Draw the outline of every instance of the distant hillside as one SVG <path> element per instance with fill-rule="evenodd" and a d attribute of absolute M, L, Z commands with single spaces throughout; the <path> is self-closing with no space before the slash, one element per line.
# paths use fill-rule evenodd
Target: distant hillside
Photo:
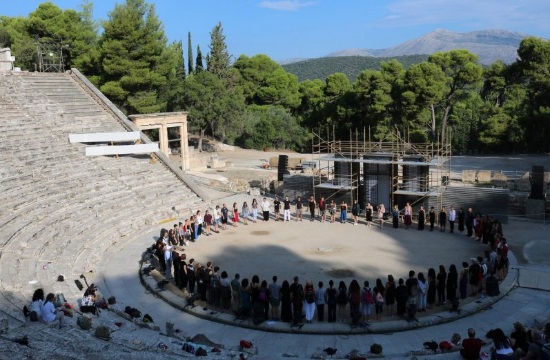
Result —
<path fill-rule="evenodd" d="M 312 80 L 317 79 L 325 80 L 327 76 L 338 72 L 346 74 L 350 81 L 354 81 L 362 70 L 371 69 L 377 70 L 380 69 L 380 64 L 384 61 L 395 59 L 401 63 L 407 68 L 413 64 L 421 62 L 427 59 L 429 55 L 413 55 L 411 56 L 381 57 L 353 56 L 327 57 L 306 60 L 282 65 L 283 68 L 288 72 L 296 75 L 300 81 L 308 79 Z"/>
<path fill-rule="evenodd" d="M 352 56 L 367 56 L 390 57 L 419 54 L 431 54 L 438 51 L 447 51 L 455 49 L 466 49 L 478 55 L 481 63 L 487 65 L 491 64 L 497 60 L 501 60 L 507 63 L 511 63 L 516 60 L 517 50 L 522 39 L 530 35 L 502 30 L 487 30 L 464 33 L 459 33 L 453 32 L 443 29 L 438 29 L 418 38 L 412 39 L 394 47 L 385 49 L 348 49 L 335 52 L 328 55 L 329 57 Z"/>

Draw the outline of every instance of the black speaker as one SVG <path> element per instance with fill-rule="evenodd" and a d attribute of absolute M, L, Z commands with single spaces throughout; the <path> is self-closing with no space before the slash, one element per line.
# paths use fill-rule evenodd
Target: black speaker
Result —
<path fill-rule="evenodd" d="M 537 199 L 544 200 L 544 166 L 539 166 L 533 165 L 531 174 L 530 178 L 531 188 L 530 199 Z"/>
<path fill-rule="evenodd" d="M 284 181 L 284 174 L 286 173 L 288 166 L 288 155 L 279 155 L 278 166 L 278 175 L 277 180 L 280 181 Z"/>

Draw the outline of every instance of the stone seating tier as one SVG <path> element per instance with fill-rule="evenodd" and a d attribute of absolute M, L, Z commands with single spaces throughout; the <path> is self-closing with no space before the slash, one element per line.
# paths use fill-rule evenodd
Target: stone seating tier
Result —
<path fill-rule="evenodd" d="M 34 289 L 40 286 L 54 292 L 62 292 L 73 302 L 82 295 L 72 281 L 84 273 L 94 271 L 104 252 L 117 242 L 124 241 L 139 233 L 144 227 L 177 216 L 172 207 L 195 209 L 197 206 L 204 207 L 201 200 L 162 163 L 150 163 L 150 156 L 130 156 L 85 158 L 84 153 L 85 144 L 68 144 L 68 134 L 78 132 L 118 132 L 127 130 L 87 94 L 67 75 L 20 75 L 14 76 L 0 76 L 0 101 L 1 173 L 4 177 L 0 185 L 0 197 L 3 207 L 0 211 L 0 262 L 3 270 L 0 276 L 0 311 L 11 318 L 21 320 L 21 305 L 31 296 Z M 55 282 L 60 273 L 66 277 L 66 282 Z"/>

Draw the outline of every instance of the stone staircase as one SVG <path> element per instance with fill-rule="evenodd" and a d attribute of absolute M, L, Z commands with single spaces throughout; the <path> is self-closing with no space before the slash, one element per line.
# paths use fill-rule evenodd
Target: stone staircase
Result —
<path fill-rule="evenodd" d="M 21 310 L 37 287 L 43 287 L 46 292 L 63 293 L 72 301 L 82 295 L 71 280 L 86 272 L 94 271 L 103 254 L 115 243 L 127 240 L 148 226 L 177 218 L 174 206 L 186 213 L 204 206 L 203 201 L 170 170 L 161 162 L 152 163 L 149 156 L 85 157 L 85 144 L 68 144 L 69 133 L 127 131 L 125 127 L 99 104 L 68 74 L 0 73 L 0 245 L 0 311 L 17 323 L 24 321 Z M 66 282 L 56 282 L 58 275 L 64 275 Z"/>

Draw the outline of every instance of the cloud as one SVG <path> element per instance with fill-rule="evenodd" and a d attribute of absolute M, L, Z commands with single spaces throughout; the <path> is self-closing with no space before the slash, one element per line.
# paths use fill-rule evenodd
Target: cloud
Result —
<path fill-rule="evenodd" d="M 495 28 L 525 27 L 549 30 L 550 4 L 547 0 L 482 0 L 390 0 L 386 6 L 386 16 L 376 25 L 386 27 L 403 27 L 427 25 L 439 26 L 449 24 L 470 27 Z"/>
<path fill-rule="evenodd" d="M 314 5 L 316 3 L 313 1 L 289 0 L 283 0 L 279 1 L 264 1 L 260 2 L 259 6 L 270 9 L 282 11 L 296 11 L 302 8 Z"/>

